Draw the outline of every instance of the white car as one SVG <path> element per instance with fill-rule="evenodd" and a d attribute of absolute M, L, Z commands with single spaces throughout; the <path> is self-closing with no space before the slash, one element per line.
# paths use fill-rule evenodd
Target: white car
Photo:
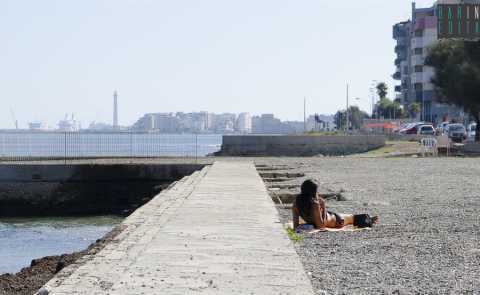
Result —
<path fill-rule="evenodd" d="M 417 134 L 422 135 L 435 135 L 435 128 L 431 125 L 425 124 L 427 125 L 422 125 L 418 126 L 417 133 Z"/>
<path fill-rule="evenodd" d="M 467 136 L 469 140 L 474 140 L 475 138 L 477 125 L 476 123 L 472 123 L 468 125 L 467 130 Z"/>

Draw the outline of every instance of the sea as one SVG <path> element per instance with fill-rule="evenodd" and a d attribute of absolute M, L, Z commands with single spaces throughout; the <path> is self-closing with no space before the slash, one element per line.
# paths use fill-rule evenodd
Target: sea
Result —
<path fill-rule="evenodd" d="M 102 237 L 123 220 L 123 218 L 115 216 L 98 216 L 94 217 L 69 217 L 47 218 L 0 218 L 0 274 L 7 273 L 15 273 L 30 265 L 31 260 L 53 255 L 59 255 L 83 250 L 98 239 Z"/>
<path fill-rule="evenodd" d="M 79 132 L 0 132 L 0 157 L 14 158 L 19 157 L 66 157 L 70 158 L 81 157 L 202 157 L 220 150 L 222 142 L 222 135 L 216 134 L 172 134 L 117 132 L 89 133 Z"/>
<path fill-rule="evenodd" d="M 0 132 L 0 158 L 18 159 L 36 157 L 56 158 L 105 157 L 202 157 L 220 150 L 223 136 L 215 134 L 167 134 L 145 133 L 82 133 L 40 132 Z M 68 218 L 63 217 L 55 218 L 14 218 L 0 219 L 0 273 L 14 273 L 30 265 L 31 260 L 53 255 L 58 255 L 82 250 L 111 230 L 115 225 L 121 222 L 122 218 L 111 216 L 98 216 L 94 217 Z"/>

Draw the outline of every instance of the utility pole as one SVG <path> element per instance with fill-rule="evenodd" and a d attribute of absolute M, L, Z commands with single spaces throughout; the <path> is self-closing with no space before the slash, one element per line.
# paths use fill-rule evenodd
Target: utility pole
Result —
<path fill-rule="evenodd" d="M 371 96 L 371 101 L 372 99 L 371 106 L 371 116 L 373 120 L 374 118 L 374 110 L 375 100 L 375 96 L 373 88 L 370 88 Z"/>
<path fill-rule="evenodd" d="M 307 131 L 307 127 L 306 114 L 306 97 L 304 97 L 304 135 Z"/>
<path fill-rule="evenodd" d="M 375 100 L 376 96 L 375 91 L 376 93 L 376 88 L 378 81 L 376 80 L 372 80 L 372 89 L 371 87 L 372 95 L 372 119 L 375 118 L 375 113 L 374 115 L 375 109 Z M 378 118 L 378 113 L 377 115 L 377 120 Z"/>
<path fill-rule="evenodd" d="M 348 132 L 349 128 L 349 85 L 347 82 L 346 91 L 346 132 Z"/>

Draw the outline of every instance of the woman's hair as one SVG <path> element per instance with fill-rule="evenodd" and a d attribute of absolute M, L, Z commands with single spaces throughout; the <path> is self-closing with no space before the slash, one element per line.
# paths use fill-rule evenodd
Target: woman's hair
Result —
<path fill-rule="evenodd" d="M 307 180 L 302 183 L 301 187 L 301 191 L 300 195 L 296 198 L 296 204 L 300 211 L 303 212 L 308 212 L 311 208 L 312 203 L 316 199 L 317 195 L 318 187 L 317 183 L 313 180 Z"/>
<path fill-rule="evenodd" d="M 301 195 L 306 196 L 310 196 L 311 198 L 315 198 L 317 194 L 318 188 L 318 187 L 317 183 L 313 180 L 306 180 L 302 183 L 301 188 Z"/>

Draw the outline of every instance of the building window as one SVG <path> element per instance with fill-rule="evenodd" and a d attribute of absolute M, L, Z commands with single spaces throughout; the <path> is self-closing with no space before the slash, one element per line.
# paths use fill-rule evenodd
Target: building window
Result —
<path fill-rule="evenodd" d="M 460 19 L 462 18 L 462 6 L 459 5 L 457 8 L 457 18 Z"/>
<path fill-rule="evenodd" d="M 476 33 L 479 34 L 480 32 L 480 22 L 478 21 L 476 21 L 475 26 Z"/>
<path fill-rule="evenodd" d="M 462 22 L 458 21 L 458 26 L 457 24 L 458 30 L 458 34 L 461 35 L 462 33 L 462 28 L 461 23 Z"/>
<path fill-rule="evenodd" d="M 443 6 L 439 6 L 438 8 L 437 15 L 438 19 L 442 19 L 443 17 Z"/>
<path fill-rule="evenodd" d="M 416 30 L 415 33 L 415 37 L 423 37 L 423 31 L 421 30 Z"/>
<path fill-rule="evenodd" d="M 423 84 L 421 83 L 415 83 L 414 86 L 415 90 L 418 91 L 423 91 Z"/>
<path fill-rule="evenodd" d="M 466 34 L 469 35 L 470 33 L 470 21 L 466 21 Z"/>
<path fill-rule="evenodd" d="M 415 68 L 415 72 L 418 73 L 423 72 L 423 66 L 420 65 L 416 65 Z"/>
<path fill-rule="evenodd" d="M 423 48 L 415 48 L 414 50 L 414 54 L 417 55 L 422 55 L 423 53 Z"/>
<path fill-rule="evenodd" d="M 448 7 L 448 19 L 450 19 L 451 21 L 452 17 L 452 11 L 451 7 Z"/>
<path fill-rule="evenodd" d="M 450 21 L 448 23 L 448 32 L 449 34 L 453 34 L 453 23 L 454 22 Z"/>

